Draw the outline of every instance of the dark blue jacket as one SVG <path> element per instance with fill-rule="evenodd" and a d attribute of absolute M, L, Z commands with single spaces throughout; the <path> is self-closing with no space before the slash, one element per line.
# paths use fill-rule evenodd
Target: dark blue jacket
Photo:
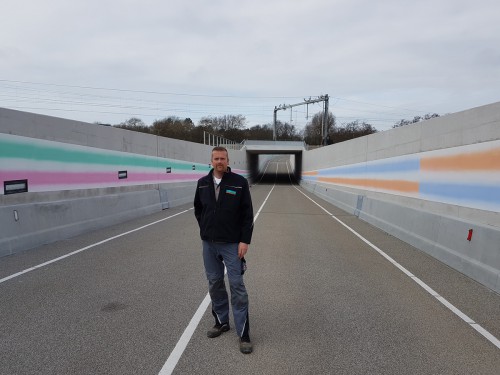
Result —
<path fill-rule="evenodd" d="M 220 184 L 219 198 L 216 202 L 213 173 L 213 169 L 205 176 L 199 179 L 198 182 L 194 200 L 194 212 L 200 228 L 200 235 L 202 240 L 217 242 L 232 243 L 237 243 L 242 242 L 250 244 L 253 230 L 253 208 L 247 179 L 240 175 L 233 173 L 229 167 L 228 171 L 224 174 Z"/>

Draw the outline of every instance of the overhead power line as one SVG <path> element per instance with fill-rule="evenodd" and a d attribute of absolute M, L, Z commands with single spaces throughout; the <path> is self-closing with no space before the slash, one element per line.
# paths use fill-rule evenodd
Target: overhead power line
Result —
<path fill-rule="evenodd" d="M 24 81 L 8 80 L 4 79 L 0 79 L 0 82 L 19 83 L 25 84 L 40 85 L 73 88 L 84 89 L 101 90 L 110 91 L 125 92 L 147 94 L 180 96 L 197 97 L 222 98 L 238 98 L 247 99 L 251 98 L 260 99 L 284 99 L 299 98 L 297 97 L 271 96 L 254 96 L 232 95 L 220 95 L 200 94 L 178 93 L 171 92 L 151 91 L 143 90 L 121 89 L 117 88 L 95 87 L 89 86 L 71 85 L 61 84 L 47 83 Z"/>
<path fill-rule="evenodd" d="M 249 125 L 270 124 L 274 121 L 269 112 L 279 101 L 295 102 L 305 97 L 286 96 L 216 95 L 147 90 L 141 90 L 39 82 L 7 79 L 0 79 L 0 106 L 15 109 L 32 111 L 37 110 L 40 114 L 53 115 L 53 111 L 79 113 L 83 115 L 72 118 L 79 121 L 117 123 L 123 122 L 127 116 L 142 117 L 157 119 L 168 117 L 190 118 L 194 121 L 200 121 L 203 117 L 236 114 L 245 116 Z M 401 119 L 414 117 L 428 112 L 372 103 L 340 97 L 330 97 L 334 115 L 338 120 L 349 119 L 374 122 L 386 127 L 391 126 Z M 300 108 L 296 106 L 295 112 L 304 113 Z M 298 124 L 296 114 L 294 124 Z M 290 113 L 290 122 L 294 121 Z M 307 121 L 300 121 L 305 126 Z M 91 113 L 97 114 L 93 119 Z"/>

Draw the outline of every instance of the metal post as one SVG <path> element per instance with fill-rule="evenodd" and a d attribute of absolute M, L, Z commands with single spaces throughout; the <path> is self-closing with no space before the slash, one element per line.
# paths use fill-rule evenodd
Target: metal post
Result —
<path fill-rule="evenodd" d="M 273 141 L 276 141 L 276 133 L 277 117 L 277 112 L 278 110 L 276 106 L 275 106 L 274 110 L 274 114 L 273 129 Z"/>
<path fill-rule="evenodd" d="M 324 142 L 323 145 L 327 146 L 328 128 L 328 117 L 329 97 L 327 93 L 324 98 L 324 120 L 323 120 L 325 128 Z"/>
<path fill-rule="evenodd" d="M 304 99 L 304 102 L 288 105 L 284 104 L 279 106 L 275 106 L 274 111 L 273 134 L 273 140 L 276 141 L 277 110 L 286 110 L 286 109 L 301 105 L 307 105 L 320 102 L 324 102 L 324 113 L 322 121 L 321 140 L 321 144 L 324 145 L 326 144 L 326 138 L 325 132 L 328 133 L 328 103 L 329 97 L 327 93 L 326 95 L 322 95 L 315 99 Z M 308 106 L 306 110 L 308 111 Z M 307 116 L 308 118 L 308 112 Z M 292 122 L 292 116 L 291 119 Z"/>
<path fill-rule="evenodd" d="M 323 115 L 321 127 L 321 145 L 324 145 L 325 133 L 324 129 L 325 127 L 325 120 L 324 115 Z M 324 109 L 324 102 L 323 104 L 323 111 Z"/>

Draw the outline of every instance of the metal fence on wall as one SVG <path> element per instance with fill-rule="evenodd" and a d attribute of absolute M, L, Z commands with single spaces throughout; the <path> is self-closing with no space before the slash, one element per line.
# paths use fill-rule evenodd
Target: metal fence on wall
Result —
<path fill-rule="evenodd" d="M 204 143 L 205 145 L 214 146 L 220 146 L 224 147 L 228 149 L 239 150 L 242 148 L 242 144 L 236 142 L 214 134 L 204 131 Z"/>

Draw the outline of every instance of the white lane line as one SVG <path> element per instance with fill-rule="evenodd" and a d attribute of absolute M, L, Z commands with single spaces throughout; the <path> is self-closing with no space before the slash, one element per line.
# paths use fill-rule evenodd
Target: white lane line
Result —
<path fill-rule="evenodd" d="M 160 371 L 158 375 L 170 375 L 173 371 L 182 355 L 190 340 L 194 332 L 197 327 L 210 303 L 210 297 L 208 293 L 207 294 L 190 321 L 170 355 Z"/>
<path fill-rule="evenodd" d="M 274 184 L 267 196 L 259 209 L 257 213 L 254 217 L 254 224 L 257 219 L 264 206 L 267 202 L 271 194 L 275 187 L 275 185 Z"/>
<path fill-rule="evenodd" d="M 300 190 L 294 186 L 297 191 L 298 191 L 324 211 L 331 217 L 376 251 L 391 263 L 408 276 L 431 295 L 461 319 L 468 324 L 489 341 L 499 349 L 500 349 L 500 340 L 494 336 L 461 311 L 440 295 L 424 282 L 414 275 L 408 270 L 376 246 L 366 239 L 335 216 Z"/>
<path fill-rule="evenodd" d="M 204 299 L 199 306 L 182 335 L 163 366 L 158 375 L 170 375 L 174 370 L 189 342 L 211 301 L 208 292 Z M 254 224 L 273 190 L 275 186 L 274 184 L 270 191 L 254 217 Z"/>
<path fill-rule="evenodd" d="M 262 180 L 262 179 L 264 176 L 266 172 L 268 167 L 269 167 L 270 163 L 269 159 L 266 163 L 266 167 L 264 171 L 261 175 L 261 177 L 258 182 L 253 185 L 258 185 Z"/>
<path fill-rule="evenodd" d="M 27 273 L 46 266 L 64 259 L 89 249 L 113 240 L 118 238 L 129 234 L 164 221 L 187 212 L 193 209 L 193 208 L 188 209 L 170 216 L 131 230 L 106 239 L 79 249 L 59 257 L 32 267 L 21 271 L 6 277 L 0 279 L 0 284 L 4 282 L 12 279 Z"/>

